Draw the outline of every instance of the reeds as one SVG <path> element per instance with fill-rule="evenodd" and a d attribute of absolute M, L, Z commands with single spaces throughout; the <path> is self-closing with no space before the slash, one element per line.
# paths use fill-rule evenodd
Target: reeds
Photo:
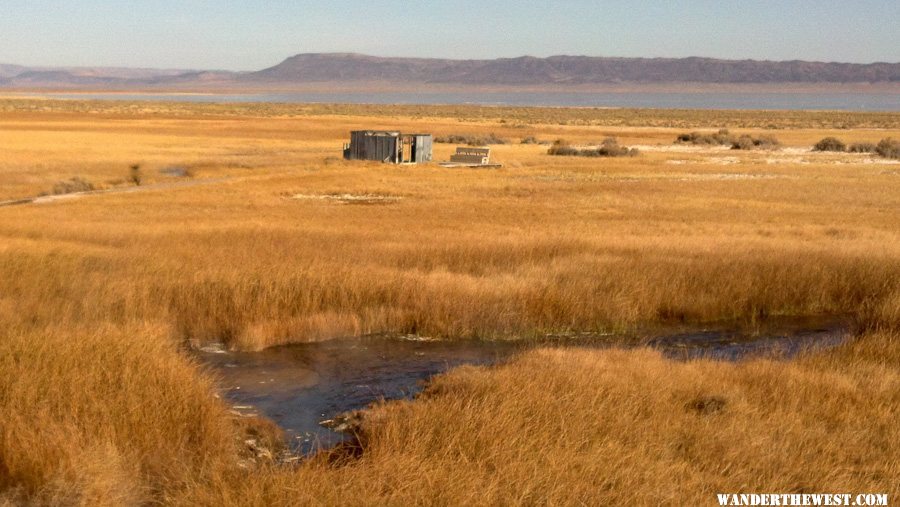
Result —
<path fill-rule="evenodd" d="M 115 112 L 122 105 L 48 102 L 54 114 L 30 113 L 1 121 L 3 197 L 30 195 L 76 173 L 95 181 L 123 175 L 130 164 L 141 163 L 149 180 L 163 167 L 190 166 L 200 184 L 0 208 L 0 503 L 265 505 L 308 503 L 459 504 L 710 503 L 716 490 L 889 492 L 897 485 L 900 297 L 900 233 L 895 212 L 900 180 L 882 166 L 850 158 L 843 165 L 760 164 L 759 152 L 728 152 L 739 163 L 720 168 L 699 155 L 646 151 L 641 157 L 606 160 L 546 156 L 546 147 L 517 144 L 497 146 L 491 156 L 508 165 L 497 171 L 450 171 L 431 166 L 401 167 L 332 160 L 346 130 L 387 119 L 355 116 L 268 118 L 243 116 L 245 106 L 164 106 L 156 113 Z M 673 363 L 650 351 L 533 351 L 498 369 L 463 368 L 435 380 L 421 401 L 384 404 L 368 413 L 361 459 L 318 459 L 294 469 L 246 461 L 241 440 L 248 428 L 231 420 L 209 377 L 185 355 L 186 341 L 223 341 L 241 350 L 373 332 L 413 333 L 450 338 L 520 338 L 558 332 L 621 329 L 644 323 L 677 323 L 823 313 L 852 315 L 858 337 L 839 349 L 789 362 L 760 360 L 735 365 L 710 362 Z M 615 134 L 632 145 L 670 144 L 676 131 L 648 125 L 681 122 L 676 114 L 637 112 L 622 122 L 641 122 L 642 128 L 574 127 L 535 122 L 534 135 L 582 142 Z M 437 109 L 424 119 L 396 118 L 403 130 L 493 132 L 491 120 L 461 122 L 436 116 L 497 114 L 489 108 Z M 348 205 L 333 199 L 293 199 L 297 195 L 397 195 L 377 205 Z M 831 131 L 780 131 L 784 144 L 807 147 Z M 549 111 L 574 120 L 615 122 L 621 113 Z M 684 123 L 723 124 L 720 112 L 689 112 Z M 338 115 L 379 111 L 365 106 L 297 109 Z M 787 113 L 778 121 L 833 122 L 838 117 Z M 896 124 L 896 116 L 848 115 L 862 122 Z M 872 133 L 846 131 L 847 140 L 863 140 Z M 538 118 L 541 110 L 523 110 L 522 116 Z"/>
<path fill-rule="evenodd" d="M 181 353 L 162 329 L 141 325 L 118 327 L 102 324 L 86 329 L 61 328 L 33 331 L 4 327 L 0 333 L 0 481 L 0 498 L 60 505 L 134 505 L 164 498 L 164 492 L 181 488 L 236 462 L 238 437 L 222 403 L 213 398 L 212 381 Z"/>

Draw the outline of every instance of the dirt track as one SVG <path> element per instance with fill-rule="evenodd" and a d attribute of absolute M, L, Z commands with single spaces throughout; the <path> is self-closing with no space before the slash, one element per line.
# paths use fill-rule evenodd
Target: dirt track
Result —
<path fill-rule="evenodd" d="M 0 201 L 0 207 L 12 206 L 30 204 L 42 204 L 65 200 L 78 199 L 86 196 L 112 194 L 133 193 L 157 190 L 192 187 L 213 184 L 225 181 L 230 178 L 212 178 L 210 179 L 204 179 L 185 181 L 157 183 L 147 185 L 123 187 L 118 187 L 107 189 L 71 193 L 54 195 L 49 195 L 11 200 Z"/>

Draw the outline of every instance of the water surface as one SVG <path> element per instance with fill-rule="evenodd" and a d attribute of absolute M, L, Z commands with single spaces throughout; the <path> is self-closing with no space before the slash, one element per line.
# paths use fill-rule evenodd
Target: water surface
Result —
<path fill-rule="evenodd" d="M 760 328 L 750 330 L 725 325 L 696 330 L 675 330 L 637 335 L 598 335 L 554 336 L 538 341 L 481 341 L 477 340 L 429 341 L 411 337 L 392 337 L 378 336 L 338 339 L 324 342 L 278 347 L 255 353 L 227 352 L 213 348 L 200 352 L 200 357 L 220 375 L 224 395 L 241 415 L 263 415 L 273 420 L 286 431 L 295 448 L 303 453 L 334 445 L 348 437 L 323 427 L 319 423 L 348 411 L 360 409 L 378 400 L 409 398 L 419 392 L 427 378 L 462 364 L 486 365 L 503 361 L 518 352 L 538 346 L 569 347 L 651 346 L 660 350 L 668 357 L 681 360 L 704 358 L 732 361 L 762 355 L 788 359 L 806 349 L 836 346 L 845 338 L 847 327 L 842 321 L 834 319 L 777 319 Z"/>
<path fill-rule="evenodd" d="M 199 103 L 332 103 L 371 104 L 465 104 L 507 106 L 610 107 L 625 108 L 779 110 L 828 110 L 900 112 L 900 92 L 882 92 L 711 92 L 706 93 L 662 92 L 536 92 L 510 91 L 506 92 L 311 92 L 232 94 L 164 94 L 142 93 L 28 93 L 49 98 L 97 100 L 198 102 Z"/>

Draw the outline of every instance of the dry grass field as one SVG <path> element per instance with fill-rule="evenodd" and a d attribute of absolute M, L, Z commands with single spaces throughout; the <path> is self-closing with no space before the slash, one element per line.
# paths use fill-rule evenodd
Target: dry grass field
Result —
<path fill-rule="evenodd" d="M 0 503 L 99 504 L 478 504 L 713 503 L 715 491 L 900 492 L 900 413 L 900 164 L 868 154 L 811 153 L 808 148 L 827 135 L 851 142 L 900 138 L 898 114 L 657 111 L 451 107 L 216 105 L 80 102 L 0 99 L 0 201 L 34 197 L 75 176 L 108 191 L 0 208 Z M 762 359 L 737 364 L 672 362 L 649 350 L 536 350 L 495 368 L 461 368 L 436 379 L 421 399 L 377 406 L 367 416 L 361 457 L 334 453 L 295 467 L 268 464 L 239 468 L 244 434 L 272 431 L 264 421 L 234 420 L 186 345 L 218 340 L 242 350 L 376 332 L 417 334 L 453 339 L 515 339 L 561 333 L 728 320 L 755 322 L 775 315 L 844 315 L 853 318 L 855 338 L 843 347 L 788 362 Z M 339 152 L 349 129 L 382 128 L 449 134 L 495 134 L 511 142 L 492 147 L 498 171 L 344 162 Z M 775 135 L 784 147 L 776 152 L 673 146 L 678 133 L 723 128 L 739 134 Z M 611 136 L 642 151 L 640 156 L 614 159 L 547 156 L 547 145 L 518 143 L 527 136 L 588 146 Z M 435 159 L 446 160 L 456 145 L 436 144 Z M 128 182 L 130 166 L 139 164 L 142 186 Z M 725 402 L 718 411 L 697 410 L 710 398 Z"/>

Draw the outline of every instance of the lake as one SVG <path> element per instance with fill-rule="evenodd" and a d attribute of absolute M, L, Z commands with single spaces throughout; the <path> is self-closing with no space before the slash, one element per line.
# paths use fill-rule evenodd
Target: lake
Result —
<path fill-rule="evenodd" d="M 661 92 L 533 92 L 513 91 L 507 92 L 316 92 L 237 94 L 169 94 L 135 93 L 58 93 L 35 94 L 43 97 L 68 99 L 142 101 L 165 101 L 211 103 L 355 103 L 378 104 L 464 104 L 506 106 L 601 107 L 681 109 L 794 110 L 830 110 L 900 112 L 900 93 L 885 92 L 871 93 L 836 92 L 749 92 L 745 93 L 729 92 L 689 93 Z"/>

